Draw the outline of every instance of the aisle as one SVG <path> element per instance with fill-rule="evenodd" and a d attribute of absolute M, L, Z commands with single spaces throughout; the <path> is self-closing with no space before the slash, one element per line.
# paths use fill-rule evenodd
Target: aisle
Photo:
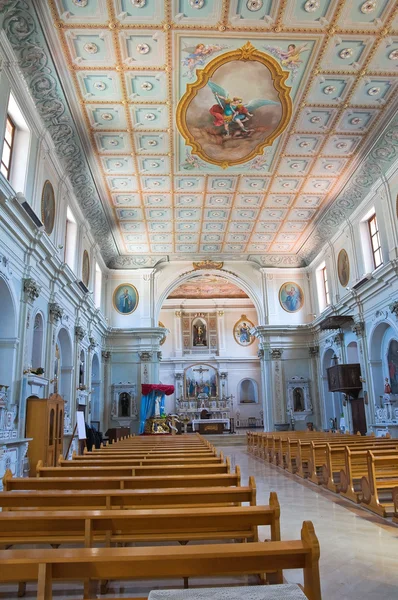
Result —
<path fill-rule="evenodd" d="M 313 486 L 284 473 L 279 470 L 248 454 L 245 449 L 237 447 L 222 447 L 223 454 L 231 458 L 232 467 L 239 463 L 242 471 L 242 486 L 247 484 L 248 475 L 255 475 L 257 487 L 257 504 L 268 504 L 269 491 L 276 491 L 281 505 L 281 539 L 299 539 L 302 520 L 312 520 L 320 542 L 321 552 L 320 563 L 323 600 L 396 600 L 398 596 L 398 527 L 354 506 L 331 493 L 317 489 Z M 297 571 L 286 572 L 287 580 L 301 582 L 297 578 Z M 262 534 L 260 527 L 260 539 L 264 539 L 266 531 Z"/>

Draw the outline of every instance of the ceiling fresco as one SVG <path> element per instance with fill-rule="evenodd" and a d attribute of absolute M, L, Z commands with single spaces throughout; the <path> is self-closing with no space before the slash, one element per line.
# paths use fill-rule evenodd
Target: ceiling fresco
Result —
<path fill-rule="evenodd" d="M 211 275 L 200 275 L 192 278 L 187 282 L 182 284 L 171 293 L 167 298 L 176 299 L 193 299 L 244 298 L 248 298 L 247 294 L 237 286 L 221 276 Z"/>
<path fill-rule="evenodd" d="M 45 39 L 36 36 L 35 44 L 46 46 L 55 65 L 54 79 L 61 82 L 73 123 L 78 132 L 96 200 L 85 201 L 82 185 L 78 194 L 109 267 L 149 266 L 161 260 L 219 259 L 254 260 L 265 266 L 299 266 L 306 263 L 368 192 L 370 179 L 375 180 L 396 157 L 397 123 L 386 126 L 397 112 L 398 8 L 395 0 L 115 0 L 34 0 L 33 5 Z M 3 0 L 15 12 L 24 2 Z M 6 32 L 16 49 L 10 24 Z M 27 68 L 20 53 L 22 69 L 28 78 Z M 363 163 L 373 149 L 371 160 Z"/>

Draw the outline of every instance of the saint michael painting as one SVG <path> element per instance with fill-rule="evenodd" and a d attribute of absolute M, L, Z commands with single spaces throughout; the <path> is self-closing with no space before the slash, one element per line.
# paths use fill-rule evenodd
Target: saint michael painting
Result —
<path fill-rule="evenodd" d="M 218 165 L 223 168 L 244 163 L 263 153 L 264 148 L 271 145 L 287 126 L 292 115 L 292 104 L 289 87 L 284 84 L 289 75 L 273 57 L 256 49 L 248 42 L 243 48 L 222 54 L 214 59 L 202 70 L 197 70 L 197 81 L 187 85 L 187 89 L 177 108 L 177 126 L 187 145 L 191 146 L 192 152 L 208 163 Z"/>

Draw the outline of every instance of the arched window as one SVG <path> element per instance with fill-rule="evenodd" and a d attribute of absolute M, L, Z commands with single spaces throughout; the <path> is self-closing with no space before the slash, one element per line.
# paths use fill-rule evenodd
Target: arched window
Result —
<path fill-rule="evenodd" d="M 257 383 L 251 379 L 245 379 L 240 382 L 238 390 L 239 403 L 243 404 L 248 404 L 257 403 L 258 401 Z"/>

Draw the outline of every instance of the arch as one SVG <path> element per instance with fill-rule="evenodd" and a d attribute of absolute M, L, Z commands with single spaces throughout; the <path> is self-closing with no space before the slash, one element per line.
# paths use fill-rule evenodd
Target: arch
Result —
<path fill-rule="evenodd" d="M 54 378 L 56 380 L 58 391 L 65 401 L 65 406 L 64 410 L 65 414 L 65 433 L 69 433 L 71 418 L 72 383 L 73 371 L 73 349 L 72 340 L 69 331 L 62 326 L 58 332 L 55 352 L 58 347 L 59 353 L 59 358 L 54 357 Z"/>
<path fill-rule="evenodd" d="M 69 332 L 65 327 L 61 327 L 58 333 L 57 339 L 60 351 L 61 364 L 65 366 L 68 365 L 72 366 L 73 362 L 72 351 L 72 340 Z"/>
<path fill-rule="evenodd" d="M 220 270 L 216 272 L 216 274 L 228 280 L 245 291 L 253 303 L 257 313 L 258 323 L 265 323 L 265 314 L 263 305 L 259 297 L 250 284 L 243 278 L 229 271 Z M 155 310 L 155 323 L 158 323 L 161 310 L 164 302 L 174 289 L 175 289 L 188 280 L 201 275 L 208 275 L 209 271 L 205 269 L 199 269 L 183 274 L 177 273 L 173 279 L 159 295 Z M 209 273 L 214 274 L 214 271 Z"/>
<path fill-rule="evenodd" d="M 33 324 L 33 336 L 32 340 L 31 363 L 33 370 L 43 366 L 44 362 L 43 360 L 44 340 L 44 317 L 42 311 L 37 311 L 34 317 Z"/>
<path fill-rule="evenodd" d="M 237 387 L 238 393 L 239 404 L 258 404 L 258 386 L 257 381 L 251 378 L 246 377 L 239 382 Z"/>
<path fill-rule="evenodd" d="M 391 367 L 388 355 L 391 342 L 395 340 L 398 344 L 398 332 L 394 324 L 387 320 L 378 323 L 371 332 L 369 338 L 369 346 L 370 368 L 372 378 L 374 398 L 377 399 L 383 394 L 386 378 L 390 380 L 392 376 Z M 395 382 L 393 381 L 393 386 L 396 390 Z"/>
<path fill-rule="evenodd" d="M 327 374 L 327 369 L 334 364 L 333 358 L 336 353 L 334 347 L 329 347 L 324 351 L 321 364 L 322 366 L 322 386 L 324 406 L 324 410 L 323 412 L 325 420 L 324 427 L 329 428 L 331 418 L 332 419 L 337 419 L 338 423 L 342 411 L 341 400 L 339 393 L 330 392 L 329 390 Z"/>
<path fill-rule="evenodd" d="M 0 305 L 1 309 L 0 332 L 1 345 L 0 348 L 0 380 L 4 385 L 11 386 L 14 379 L 14 371 L 17 349 L 17 315 L 15 298 L 11 288 L 6 280 L 0 277 Z M 9 391 L 9 399 L 13 391 L 12 386 Z"/>

